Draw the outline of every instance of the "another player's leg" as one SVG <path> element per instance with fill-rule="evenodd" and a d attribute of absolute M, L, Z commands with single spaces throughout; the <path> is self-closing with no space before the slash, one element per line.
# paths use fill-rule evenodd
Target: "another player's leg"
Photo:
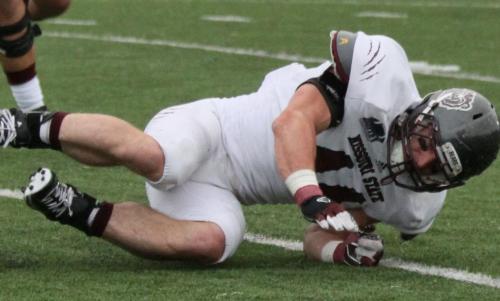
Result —
<path fill-rule="evenodd" d="M 13 95 L 19 108 L 24 111 L 38 110 L 44 108 L 43 96 L 39 81 L 37 76 L 35 64 L 35 51 L 33 45 L 34 37 L 40 34 L 39 28 L 31 23 L 31 18 L 23 0 L 2 0 L 0 3 L 0 60 L 5 73 Z"/>

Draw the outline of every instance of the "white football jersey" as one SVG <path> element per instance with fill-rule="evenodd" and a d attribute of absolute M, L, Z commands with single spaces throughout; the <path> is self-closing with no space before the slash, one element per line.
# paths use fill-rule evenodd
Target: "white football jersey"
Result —
<path fill-rule="evenodd" d="M 371 217 L 393 226 L 404 233 L 413 234 L 425 232 L 443 206 L 446 193 L 418 193 L 390 184 L 381 186 L 381 179 L 388 175 L 385 167 L 387 150 L 386 141 L 390 122 L 412 104 L 419 102 L 420 98 L 404 51 L 396 41 L 384 36 L 369 36 L 359 31 L 355 42 L 348 87 L 345 99 L 344 118 L 340 124 L 317 135 L 317 148 L 316 173 L 323 192 L 333 200 L 342 202 L 347 208 L 360 207 Z M 223 140 L 234 171 L 233 188 L 239 199 L 243 204 L 293 202 L 293 198 L 278 173 L 274 152 L 274 137 L 272 131 L 272 122 L 285 108 L 299 85 L 310 78 L 320 76 L 330 65 L 329 61 L 315 68 L 306 69 L 303 65 L 294 63 L 269 73 L 256 93 L 215 101 L 222 128 Z"/>
<path fill-rule="evenodd" d="M 278 172 L 275 159 L 274 140 L 272 129 L 272 122 L 285 108 L 299 85 L 309 78 L 318 76 L 331 65 L 328 61 L 318 67 L 309 69 L 298 63 L 291 64 L 268 73 L 258 91 L 252 94 L 217 100 L 215 102 L 222 129 L 224 143 L 234 170 L 233 186 L 240 202 L 244 204 L 275 203 L 293 203 L 293 198 Z"/>

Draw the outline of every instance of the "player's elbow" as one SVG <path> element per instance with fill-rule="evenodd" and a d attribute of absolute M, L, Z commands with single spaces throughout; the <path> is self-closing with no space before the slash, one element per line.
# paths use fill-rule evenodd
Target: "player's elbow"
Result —
<path fill-rule="evenodd" d="M 296 124 L 301 123 L 304 118 L 301 113 L 294 110 L 286 110 L 279 115 L 272 123 L 272 128 L 275 138 L 281 136 L 292 128 L 294 128 Z"/>
<path fill-rule="evenodd" d="M 275 136 L 279 135 L 285 127 L 286 125 L 286 117 L 282 116 L 284 115 L 282 112 L 282 114 L 277 117 L 277 118 L 273 120 L 272 126 L 272 130 Z"/>

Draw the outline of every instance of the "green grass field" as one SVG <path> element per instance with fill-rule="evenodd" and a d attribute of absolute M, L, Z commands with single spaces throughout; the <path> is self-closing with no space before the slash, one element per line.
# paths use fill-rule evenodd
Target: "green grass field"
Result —
<path fill-rule="evenodd" d="M 427 62 L 414 76 L 422 94 L 445 87 L 468 87 L 480 91 L 500 107 L 500 2 L 484 0 L 388 1 L 296 0 L 261 1 L 257 0 L 210 0 L 202 1 L 74 0 L 70 9 L 60 20 L 92 20 L 96 25 L 68 25 L 43 22 L 44 36 L 36 40 L 39 74 L 48 106 L 53 109 L 76 112 L 100 112 L 121 117 L 142 128 L 157 111 L 170 105 L 211 96 L 232 96 L 255 91 L 265 74 L 272 69 L 287 64 L 292 55 L 310 67 L 316 59 L 329 59 L 328 34 L 333 28 L 389 35 L 402 43 L 411 62 Z M 500 202 L 500 159 L 479 178 L 473 179 L 468 185 L 450 192 L 445 207 L 429 232 L 408 243 L 400 243 L 398 233 L 390 227 L 379 226 L 378 231 L 386 241 L 386 257 L 433 267 L 450 268 L 492 277 L 498 288 L 435 276 L 429 276 L 384 266 L 374 269 L 360 269 L 310 262 L 299 252 L 276 247 L 244 242 L 235 256 L 219 267 L 207 267 L 177 262 L 165 263 L 140 259 L 99 239 L 91 239 L 70 228 L 51 223 L 19 201 L 0 197 L 0 300 L 500 300 Z M 0 189 L 15 189 L 25 184 L 28 175 L 41 164 L 54 169 L 61 178 L 100 198 L 119 202 L 129 200 L 146 203 L 143 180 L 123 168 L 98 169 L 82 166 L 56 152 L 2 149 L 0 156 Z M 245 207 L 249 232 L 287 240 L 300 240 L 307 224 L 293 205 Z M 3 79 L 0 84 L 0 107 L 10 107 L 15 104 Z M 245 16 L 250 22 L 222 22 L 204 21 L 203 16 Z M 383 11 L 387 17 L 361 17 Z M 454 65 L 454 72 L 447 72 L 444 67 Z"/>

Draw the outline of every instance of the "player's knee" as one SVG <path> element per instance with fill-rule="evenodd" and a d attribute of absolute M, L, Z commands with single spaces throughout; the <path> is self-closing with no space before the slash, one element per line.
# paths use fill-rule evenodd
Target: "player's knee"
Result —
<path fill-rule="evenodd" d="M 29 11 L 34 21 L 35 20 L 42 20 L 44 19 L 58 16 L 62 14 L 69 8 L 71 1 L 69 0 L 51 0 L 49 1 L 44 1 L 40 2 L 36 1 L 29 1 L 31 2 L 29 6 Z"/>
<path fill-rule="evenodd" d="M 30 15 L 25 11 L 22 17 L 16 21 L 10 20 L 11 16 L 7 16 L 7 14 L 0 15 L 0 19 L 2 23 L 7 21 L 3 19 L 6 19 L 14 22 L 2 24 L 0 27 L 0 53 L 5 56 L 11 58 L 15 58 L 23 56 L 31 50 L 33 43 L 35 37 L 41 34 L 40 28 L 36 25 L 32 24 Z"/>
<path fill-rule="evenodd" d="M 62 14 L 69 8 L 70 4 L 70 0 L 56 0 L 58 1 L 53 1 L 52 10 L 54 13 L 54 15 L 60 15 Z"/>
<path fill-rule="evenodd" d="M 191 139 L 182 137 L 172 146 L 167 148 L 157 155 L 162 155 L 164 159 L 163 173 L 159 180 L 150 182 L 155 188 L 162 189 L 171 189 L 171 188 L 185 183 L 190 177 L 201 165 L 204 161 L 207 153 L 202 149 L 199 148 L 196 142 Z"/>
<path fill-rule="evenodd" d="M 205 263 L 210 264 L 218 263 L 220 259 L 223 255 L 225 250 L 225 236 L 223 231 L 215 224 L 211 224 L 210 227 L 206 227 L 204 231 L 199 231 L 193 241 L 194 241 L 196 245 L 195 249 L 196 249 L 197 256 L 201 262 Z"/>
<path fill-rule="evenodd" d="M 163 151 L 159 145 L 155 144 L 154 146 L 149 148 L 149 164 L 147 168 L 146 174 L 146 178 L 154 181 L 163 177 L 165 172 L 164 168 L 165 162 L 165 155 Z"/>
<path fill-rule="evenodd" d="M 5 21 L 11 19 L 18 9 L 19 2 L 16 0 L 4 0 L 0 1 L 0 21 L 1 23 L 5 23 Z"/>

